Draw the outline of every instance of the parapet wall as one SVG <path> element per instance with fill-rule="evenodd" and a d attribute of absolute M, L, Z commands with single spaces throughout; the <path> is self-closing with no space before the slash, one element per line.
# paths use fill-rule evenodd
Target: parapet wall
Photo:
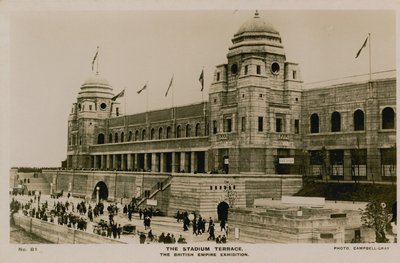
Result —
<path fill-rule="evenodd" d="M 26 231 L 33 234 L 41 237 L 53 243 L 60 244 L 124 244 L 126 243 L 116 240 L 112 239 L 98 235 L 70 228 L 41 220 L 34 218 L 28 217 L 18 213 L 13 215 L 13 218 L 16 225 L 22 228 Z"/>

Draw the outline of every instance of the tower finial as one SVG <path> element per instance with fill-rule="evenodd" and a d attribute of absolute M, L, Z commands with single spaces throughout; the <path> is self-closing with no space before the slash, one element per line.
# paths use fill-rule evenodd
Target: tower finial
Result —
<path fill-rule="evenodd" d="M 258 10 L 256 10 L 254 16 L 254 18 L 259 18 L 259 14 Z"/>

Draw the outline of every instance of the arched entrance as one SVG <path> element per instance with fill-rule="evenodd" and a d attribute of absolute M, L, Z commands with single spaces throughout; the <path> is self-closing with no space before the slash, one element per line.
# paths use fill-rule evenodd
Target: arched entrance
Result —
<path fill-rule="evenodd" d="M 96 199 L 96 195 L 97 187 L 99 190 L 99 199 L 107 200 L 108 196 L 108 189 L 106 184 L 102 181 L 101 181 L 97 183 L 94 189 L 92 196 L 93 199 Z"/>
<path fill-rule="evenodd" d="M 224 201 L 222 201 L 222 202 L 218 204 L 217 208 L 218 220 L 221 221 L 227 221 L 228 219 L 228 215 L 229 205 Z"/>

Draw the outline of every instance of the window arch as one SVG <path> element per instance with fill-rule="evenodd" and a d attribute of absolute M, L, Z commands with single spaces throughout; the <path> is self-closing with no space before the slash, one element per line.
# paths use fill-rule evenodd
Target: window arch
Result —
<path fill-rule="evenodd" d="M 395 127 L 395 115 L 394 111 L 391 107 L 387 107 L 383 109 L 381 118 L 382 120 L 382 129 L 394 129 Z"/>
<path fill-rule="evenodd" d="M 137 141 L 139 140 L 139 132 L 137 129 L 135 132 L 135 136 L 134 140 Z"/>
<path fill-rule="evenodd" d="M 97 144 L 104 144 L 105 137 L 104 134 L 100 133 L 101 134 L 98 134 Z"/>
<path fill-rule="evenodd" d="M 355 111 L 353 117 L 354 130 L 356 131 L 360 131 L 364 130 L 364 112 L 361 110 L 359 109 Z"/>
<path fill-rule="evenodd" d="M 120 141 L 123 142 L 124 142 L 124 132 L 121 132 L 121 136 Z"/>
<path fill-rule="evenodd" d="M 115 143 L 118 143 L 118 133 L 115 133 L 115 139 L 114 137 Z"/>
<path fill-rule="evenodd" d="M 197 123 L 195 127 L 195 136 L 197 136 L 195 137 L 200 136 L 200 123 Z"/>
<path fill-rule="evenodd" d="M 166 137 L 167 139 L 171 138 L 171 128 L 169 125 L 167 128 Z"/>
<path fill-rule="evenodd" d="M 162 139 L 163 138 L 162 133 L 163 133 L 163 129 L 161 126 L 158 131 L 158 139 Z"/>
<path fill-rule="evenodd" d="M 191 135 L 191 128 L 190 124 L 187 124 L 186 127 L 185 133 L 185 137 L 190 137 Z"/>
<path fill-rule="evenodd" d="M 142 132 L 142 138 L 140 139 L 145 140 L 146 140 L 146 131 L 145 128 Z"/>
<path fill-rule="evenodd" d="M 179 124 L 176 129 L 176 138 L 180 138 L 181 136 L 181 127 Z"/>
<path fill-rule="evenodd" d="M 132 131 L 129 131 L 128 140 L 128 141 L 132 141 Z"/>
<path fill-rule="evenodd" d="M 340 113 L 339 113 L 335 111 L 335 112 L 332 113 L 331 118 L 331 131 L 333 132 L 337 132 L 341 130 L 341 118 Z"/>
<path fill-rule="evenodd" d="M 113 137 L 111 132 L 109 135 L 109 143 L 112 143 L 113 141 Z"/>
<path fill-rule="evenodd" d="M 150 134 L 150 139 L 153 140 L 154 140 L 155 131 L 154 128 L 152 128 Z"/>
<path fill-rule="evenodd" d="M 319 133 L 319 118 L 318 114 L 315 113 L 311 115 L 310 120 L 310 132 L 313 133 Z"/>

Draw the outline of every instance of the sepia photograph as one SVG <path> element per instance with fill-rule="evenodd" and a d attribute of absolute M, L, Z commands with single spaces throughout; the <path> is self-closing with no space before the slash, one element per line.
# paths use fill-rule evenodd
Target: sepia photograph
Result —
<path fill-rule="evenodd" d="M 70 8 L 15 8 L 0 19 L 7 26 L 1 26 L 1 51 L 7 50 L 8 86 L 1 134 L 7 150 L 2 149 L 3 195 L 5 202 L 2 216 L 6 226 L 1 233 L 6 240 L 2 248 L 16 259 L 38 258 L 38 262 L 55 261 L 61 253 L 67 262 L 70 251 L 77 251 L 68 261 L 98 261 L 115 253 L 122 262 L 149 258 L 157 262 L 217 261 L 292 262 L 311 261 L 309 251 L 315 248 L 339 260 L 352 256 L 365 262 L 377 257 L 393 263 L 393 255 L 399 255 L 397 240 L 397 95 L 397 48 L 396 9 L 293 9 L 289 7 L 274 9 L 264 3 L 257 6 L 205 9 L 198 5 L 185 9 L 172 6 L 168 8 Z M 286 254 L 290 249 L 298 253 L 298 258 Z"/>

